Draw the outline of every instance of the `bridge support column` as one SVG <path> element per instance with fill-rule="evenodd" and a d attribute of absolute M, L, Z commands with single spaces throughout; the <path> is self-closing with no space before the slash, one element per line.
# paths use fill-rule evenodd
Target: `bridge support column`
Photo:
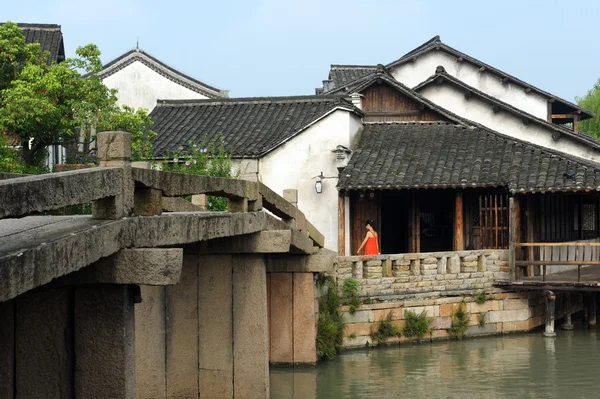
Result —
<path fill-rule="evenodd" d="M 564 318 L 564 322 L 561 327 L 564 330 L 573 330 L 574 328 L 573 324 L 572 323 L 572 310 L 571 297 L 571 293 L 567 291 L 564 295 L 564 311 L 565 313 Z"/>
<path fill-rule="evenodd" d="M 109 398 L 135 399 L 135 355 L 134 322 L 134 306 L 132 294 L 128 285 L 94 285 L 75 289 L 74 333 L 75 343 L 75 373 L 74 396 L 78 398 L 101 399 Z"/>
<path fill-rule="evenodd" d="M 555 316 L 555 303 L 556 297 L 555 293 L 549 290 L 544 290 L 543 294 L 545 298 L 546 307 L 545 318 L 545 329 L 544 334 L 543 332 L 544 337 L 555 337 L 556 335 L 554 328 Z"/>
<path fill-rule="evenodd" d="M 233 370 L 234 398 L 270 398 L 268 350 L 266 269 L 266 264 L 262 255 L 235 255 L 233 259 Z"/>
<path fill-rule="evenodd" d="M 588 325 L 591 326 L 595 326 L 596 324 L 596 312 L 597 308 L 596 299 L 597 301 L 596 293 L 592 292 L 587 294 L 588 318 Z"/>

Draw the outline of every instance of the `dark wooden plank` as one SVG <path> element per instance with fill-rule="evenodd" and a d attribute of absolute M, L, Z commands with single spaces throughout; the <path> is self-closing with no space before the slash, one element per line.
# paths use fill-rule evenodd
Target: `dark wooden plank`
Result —
<path fill-rule="evenodd" d="M 338 254 L 341 256 L 346 256 L 345 239 L 346 235 L 345 226 L 345 196 L 343 192 L 340 192 L 338 198 Z"/>
<path fill-rule="evenodd" d="M 457 190 L 455 200 L 455 225 L 454 229 L 455 239 L 454 247 L 456 251 L 460 251 L 464 250 L 464 226 L 463 203 L 463 190 Z"/>

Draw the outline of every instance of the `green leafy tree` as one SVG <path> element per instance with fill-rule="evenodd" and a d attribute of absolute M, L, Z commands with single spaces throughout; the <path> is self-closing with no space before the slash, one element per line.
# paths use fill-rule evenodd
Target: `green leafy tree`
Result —
<path fill-rule="evenodd" d="M 89 141 L 91 126 L 103 130 L 111 130 L 122 129 L 133 133 L 134 153 L 138 159 L 151 156 L 150 140 L 155 137 L 155 133 L 149 130 L 151 123 L 146 111 L 142 109 L 134 110 L 128 107 L 121 108 L 117 104 L 116 90 L 106 87 L 96 73 L 102 69 L 99 49 L 92 44 L 76 49 L 77 57 L 68 59 L 59 63 L 48 63 L 48 53 L 41 50 L 39 44 L 25 44 L 23 33 L 14 23 L 8 23 L 0 27 L 0 129 L 20 139 L 23 162 L 31 166 L 41 164 L 46 147 L 50 145 L 66 145 L 78 142 L 82 128 Z"/>
<path fill-rule="evenodd" d="M 595 136 L 595 137 L 600 138 L 600 79 L 594 86 L 594 87 L 587 92 L 587 94 L 582 97 L 576 97 L 576 100 L 579 106 L 595 113 L 596 117 L 579 122 L 579 128 L 584 131 Z"/>
<path fill-rule="evenodd" d="M 187 150 L 169 153 L 162 164 L 162 170 L 166 171 L 182 173 L 187 173 L 205 176 L 232 178 L 239 178 L 239 171 L 234 173 L 231 156 L 225 151 L 222 139 L 210 141 L 203 141 L 198 144 L 191 142 L 186 145 Z M 227 198 L 210 196 L 208 198 L 208 209 L 214 211 L 223 211 L 227 210 Z"/>

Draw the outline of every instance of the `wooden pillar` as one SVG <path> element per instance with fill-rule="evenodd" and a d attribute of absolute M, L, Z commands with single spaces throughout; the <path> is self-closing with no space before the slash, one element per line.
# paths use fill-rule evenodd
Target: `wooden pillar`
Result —
<path fill-rule="evenodd" d="M 536 197 L 532 194 L 528 194 L 530 195 L 526 195 L 527 218 L 526 223 L 526 230 L 527 234 L 526 241 L 531 243 L 538 242 L 537 232 L 538 216 L 538 208 L 535 202 Z M 534 248 L 529 246 L 527 255 L 530 262 L 535 260 Z M 534 266 L 527 266 L 527 276 L 534 276 Z"/>
<path fill-rule="evenodd" d="M 416 191 L 412 193 L 410 205 L 409 216 L 409 252 L 414 253 L 420 252 L 420 212 L 418 198 L 418 192 Z"/>
<path fill-rule="evenodd" d="M 346 238 L 345 223 L 346 225 L 345 216 L 345 197 L 344 192 L 340 191 L 338 197 L 338 256 L 346 256 L 346 250 L 345 246 Z"/>
<path fill-rule="evenodd" d="M 595 326 L 596 324 L 596 307 L 597 309 L 596 303 L 597 297 L 595 292 L 589 292 L 591 293 L 587 293 L 588 297 L 588 303 L 587 301 L 588 311 L 588 325 L 591 326 Z"/>
<path fill-rule="evenodd" d="M 510 277 L 510 282 L 518 281 L 515 264 L 515 249 L 517 224 L 515 198 L 510 197 L 509 202 L 509 255 Z"/>
<path fill-rule="evenodd" d="M 457 189 L 455 199 L 455 214 L 454 237 L 454 250 L 459 251 L 464 250 L 464 226 L 463 203 L 463 191 Z"/>
<path fill-rule="evenodd" d="M 573 130 L 574 132 L 578 132 L 579 130 L 578 126 L 579 120 L 579 116 L 578 114 L 574 114 L 573 119 Z"/>

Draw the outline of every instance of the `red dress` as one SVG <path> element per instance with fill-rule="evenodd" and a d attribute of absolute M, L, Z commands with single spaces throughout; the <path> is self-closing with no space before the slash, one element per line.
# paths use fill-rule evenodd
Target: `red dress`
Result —
<path fill-rule="evenodd" d="M 379 254 L 379 250 L 377 240 L 377 236 L 372 236 L 374 237 L 369 237 L 366 243 L 365 250 L 365 255 L 377 255 Z"/>

